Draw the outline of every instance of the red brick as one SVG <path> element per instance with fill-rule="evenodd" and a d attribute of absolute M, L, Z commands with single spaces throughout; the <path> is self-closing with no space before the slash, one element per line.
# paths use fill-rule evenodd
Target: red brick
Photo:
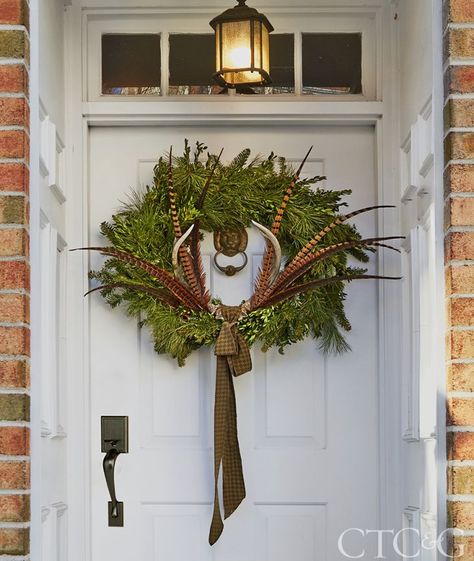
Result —
<path fill-rule="evenodd" d="M 461 461 L 474 460 L 474 432 L 454 432 L 452 433 L 448 433 L 448 440 L 447 444 L 448 450 L 448 459 Z"/>
<path fill-rule="evenodd" d="M 8 257 L 17 256 L 28 256 L 28 238 L 26 230 L 23 228 L 13 228 L 11 229 L 6 229 L 0 230 L 0 255 Z"/>
<path fill-rule="evenodd" d="M 30 333 L 28 328 L 22 327 L 0 327 L 0 354 L 15 355 L 29 355 L 30 349 Z"/>
<path fill-rule="evenodd" d="M 470 127 L 474 126 L 474 100 L 468 99 L 451 99 L 446 105 L 444 109 L 444 120 L 445 128 L 447 129 L 451 127 Z"/>
<path fill-rule="evenodd" d="M 3 0 L 0 4 L 0 23 L 6 24 L 23 25 L 28 26 L 28 6 L 25 0 Z"/>
<path fill-rule="evenodd" d="M 20 528 L 22 529 L 0 529 L 0 551 L 2 554 L 15 555 L 24 555 L 29 553 L 29 533 L 28 529 Z"/>
<path fill-rule="evenodd" d="M 469 392 L 474 392 L 474 363 L 453 363 L 448 368 L 448 391 Z"/>
<path fill-rule="evenodd" d="M 444 46 L 445 50 L 444 55 L 446 59 L 449 56 L 459 59 L 463 59 L 474 58 L 474 29 L 470 28 L 458 28 L 456 29 L 449 29 L 447 35 Z"/>
<path fill-rule="evenodd" d="M 29 278 L 29 268 L 28 264 L 20 261 L 0 261 L 0 289 L 22 289 L 29 290 L 30 285 Z"/>
<path fill-rule="evenodd" d="M 19 490 L 28 489 L 30 484 L 30 467 L 29 462 L 23 461 L 0 461 L 0 489 L 7 490 Z"/>
<path fill-rule="evenodd" d="M 29 145 L 27 135 L 24 131 L 17 131 L 0 131 L 0 158 L 23 158 L 27 159 Z"/>
<path fill-rule="evenodd" d="M 5 455 L 27 455 L 29 452 L 29 429 L 25 427 L 0 427 L 0 454 Z"/>
<path fill-rule="evenodd" d="M 448 425 L 461 426 L 474 426 L 474 399 L 466 398 L 449 398 L 447 405 L 447 419 Z"/>
<path fill-rule="evenodd" d="M 9 163 L 7 164 L 0 164 L 0 191 L 24 192 L 28 192 L 28 182 L 27 169 L 25 165 L 20 163 Z"/>
<path fill-rule="evenodd" d="M 445 256 L 447 260 L 465 260 L 474 259 L 474 232 L 470 231 L 464 232 L 452 232 L 446 236 L 445 243 Z"/>
<path fill-rule="evenodd" d="M 474 225 L 474 198 L 467 198 L 469 197 L 461 198 L 451 198 L 446 202 L 445 223 L 445 227 L 448 228 L 451 226 L 470 226 Z"/>
<path fill-rule="evenodd" d="M 26 360 L 22 360 L 10 360 L 0 361 L 0 386 L 7 388 L 29 388 L 29 365 Z"/>
<path fill-rule="evenodd" d="M 461 193 L 463 192 L 470 193 L 474 192 L 474 165 L 470 164 L 450 164 L 447 168 L 444 175 L 445 197 L 447 197 L 451 192 L 456 193 Z"/>
<path fill-rule="evenodd" d="M 463 330 L 457 331 L 455 330 L 451 332 L 451 357 L 454 359 L 459 359 L 474 358 L 474 331 L 467 330 Z M 474 405 L 473 407 L 473 413 L 474 411 Z"/>
<path fill-rule="evenodd" d="M 451 522 L 450 527 L 454 527 L 469 530 L 474 529 L 474 502 L 468 502 L 454 501 L 452 502 L 448 502 L 448 511 L 449 521 Z"/>
<path fill-rule="evenodd" d="M 474 133 L 470 132 L 450 132 L 447 136 L 444 142 L 445 156 L 445 161 L 446 163 L 451 160 L 474 159 Z"/>
<path fill-rule="evenodd" d="M 474 91 L 474 66 L 455 65 L 457 66 L 450 66 L 446 72 L 444 77 L 445 93 L 445 97 L 451 94 L 459 94 L 470 93 Z"/>
<path fill-rule="evenodd" d="M 457 535 L 453 537 L 452 543 L 453 547 L 449 559 L 460 561 L 474 561 L 474 537 L 470 537 L 458 536 Z"/>
<path fill-rule="evenodd" d="M 21 98 L 0 98 L 0 125 L 7 126 L 24 126 L 28 127 L 29 123 L 28 112 L 28 105 L 25 99 Z"/>
<path fill-rule="evenodd" d="M 446 273 L 446 288 L 448 294 L 470 294 L 474 293 L 474 265 L 454 265 L 447 268 Z"/>
<path fill-rule="evenodd" d="M 451 301 L 451 312 L 450 317 L 452 326 L 469 326 L 474 325 L 474 298 L 452 298 Z"/>
<path fill-rule="evenodd" d="M 25 522 L 29 520 L 30 516 L 30 501 L 28 495 L 0 495 L 0 522 Z"/>
<path fill-rule="evenodd" d="M 28 296 L 20 294 L 0 294 L 0 322 L 9 322 L 13 323 L 17 322 L 22 323 L 29 323 L 29 300 Z"/>
<path fill-rule="evenodd" d="M 18 65 L 4 65 L 0 66 L 0 92 L 17 93 L 24 93 L 28 96 L 28 75 L 25 67 L 22 63 Z"/>
<path fill-rule="evenodd" d="M 466 466 L 468 467 L 461 467 L 457 466 L 455 467 L 451 467 L 448 471 L 448 493 L 457 495 L 470 494 L 474 494 L 474 467 Z"/>
<path fill-rule="evenodd" d="M 447 11 L 447 17 L 449 22 L 458 23 L 469 23 L 474 22 L 474 3 L 470 0 L 450 0 L 446 3 L 448 8 Z"/>

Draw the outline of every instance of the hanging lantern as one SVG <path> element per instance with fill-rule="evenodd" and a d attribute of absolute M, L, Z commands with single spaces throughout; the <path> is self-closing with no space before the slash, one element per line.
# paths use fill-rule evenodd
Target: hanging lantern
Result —
<path fill-rule="evenodd" d="M 245 5 L 246 0 L 238 0 L 238 5 L 225 11 L 210 22 L 211 27 L 215 30 L 216 46 L 216 71 L 214 78 L 222 86 L 232 88 L 242 85 L 262 86 L 271 83 L 269 72 L 270 68 L 269 49 L 269 33 L 273 31 L 273 27 L 265 16 L 256 10 Z"/>

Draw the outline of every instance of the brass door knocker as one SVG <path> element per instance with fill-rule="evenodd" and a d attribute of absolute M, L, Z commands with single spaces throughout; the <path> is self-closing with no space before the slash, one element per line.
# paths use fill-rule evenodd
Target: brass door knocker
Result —
<path fill-rule="evenodd" d="M 245 252 L 248 242 L 248 236 L 245 228 L 240 229 L 233 229 L 214 231 L 214 246 L 216 250 L 214 257 L 214 262 L 216 267 L 227 276 L 233 276 L 244 269 L 248 262 L 248 258 Z M 227 257 L 234 257 L 240 254 L 243 258 L 243 263 L 239 266 L 229 265 L 225 266 L 218 264 L 218 256 L 222 254 Z"/>

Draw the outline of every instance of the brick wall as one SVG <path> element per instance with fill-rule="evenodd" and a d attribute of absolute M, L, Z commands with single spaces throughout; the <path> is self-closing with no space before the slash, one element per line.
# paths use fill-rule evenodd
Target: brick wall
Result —
<path fill-rule="evenodd" d="M 28 242 L 29 133 L 28 74 L 29 42 L 28 27 L 29 10 L 27 0 L 0 0 L 0 422 L 0 555 L 23 556 L 28 554 L 30 509 L 29 502 L 29 394 L 29 284 Z"/>
<path fill-rule="evenodd" d="M 448 512 L 449 522 L 452 527 L 469 531 L 465 537 L 454 537 L 454 553 L 462 561 L 474 561 L 474 465 L 474 132 L 474 38 L 474 0 L 445 0 L 444 5 L 445 34 L 444 39 L 445 65 L 445 235 L 446 295 L 448 323 L 447 344 L 448 409 L 447 413 L 448 437 Z"/>

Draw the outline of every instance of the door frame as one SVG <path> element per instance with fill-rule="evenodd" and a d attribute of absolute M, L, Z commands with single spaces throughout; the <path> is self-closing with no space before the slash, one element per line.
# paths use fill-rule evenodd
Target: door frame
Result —
<path fill-rule="evenodd" d="M 84 83 L 78 69 L 83 68 L 84 19 L 87 15 L 76 2 L 66 10 L 66 102 L 68 149 L 68 176 L 69 194 L 66 215 L 69 247 L 83 247 L 87 240 L 88 228 L 89 130 L 96 126 L 188 126 L 192 125 L 231 126 L 256 125 L 265 126 L 374 125 L 376 153 L 375 157 L 378 204 L 399 205 L 398 160 L 398 125 L 395 109 L 396 55 L 391 39 L 383 50 L 383 101 L 305 101 L 273 100 L 269 103 L 249 100 L 239 103 L 238 111 L 233 100 L 205 101 L 129 102 L 83 102 Z M 67 314 L 72 320 L 68 326 L 68 441 L 69 561 L 91 561 L 90 494 L 90 379 L 90 355 L 88 345 L 89 307 L 82 295 L 87 291 L 88 255 L 84 252 L 77 252 L 69 256 L 67 276 L 68 295 Z M 401 323 L 399 305 L 400 284 L 382 280 L 378 286 L 379 331 L 378 344 L 378 453 L 379 465 L 378 498 L 378 524 L 381 529 L 400 529 L 402 508 L 400 495 L 401 487 L 400 389 L 398 381 L 401 368 L 399 346 Z M 400 230 L 398 210 L 394 209 L 379 217 L 379 236 L 392 235 Z M 397 256 L 387 252 L 378 255 L 378 274 L 394 276 L 399 274 L 400 265 Z M 393 35 L 392 7 L 385 5 L 373 8 L 389 37 Z"/>

